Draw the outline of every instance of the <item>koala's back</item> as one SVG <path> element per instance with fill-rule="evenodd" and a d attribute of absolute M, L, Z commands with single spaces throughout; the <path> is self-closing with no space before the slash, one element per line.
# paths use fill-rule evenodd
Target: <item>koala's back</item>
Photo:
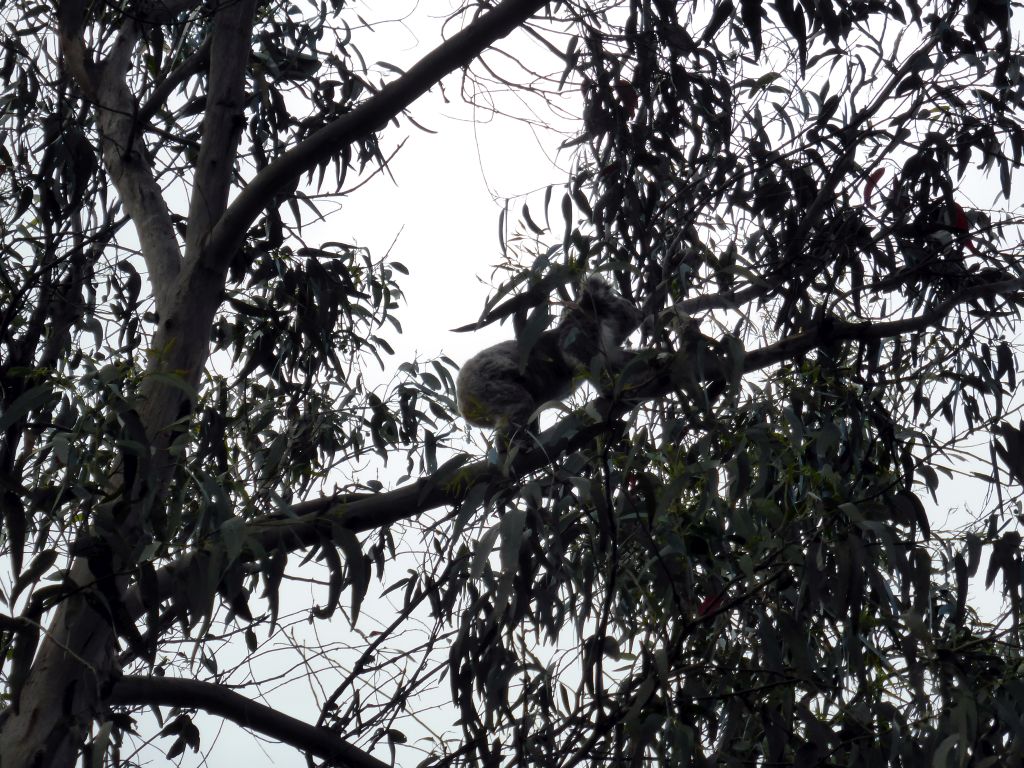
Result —
<path fill-rule="evenodd" d="M 513 339 L 482 350 L 464 364 L 457 379 L 458 408 L 468 423 L 483 427 L 525 426 L 538 406 L 547 401 L 564 399 L 593 368 L 615 370 L 623 365 L 626 358 L 621 344 L 640 324 L 643 315 L 633 304 L 618 294 L 599 276 L 593 274 L 584 283 L 577 302 L 571 304 L 557 326 L 542 333 L 531 348 L 527 360 L 523 360 L 519 343 Z"/>
<path fill-rule="evenodd" d="M 524 368 L 520 367 L 520 348 L 515 340 L 505 341 L 483 350 L 468 360 L 462 367 L 457 378 L 456 387 L 459 409 L 466 421 L 476 426 L 492 427 L 510 424 L 525 426 L 532 414 L 541 403 L 567 396 L 571 390 L 573 371 L 567 366 L 558 350 L 558 341 L 552 332 L 545 332 L 531 350 Z"/>

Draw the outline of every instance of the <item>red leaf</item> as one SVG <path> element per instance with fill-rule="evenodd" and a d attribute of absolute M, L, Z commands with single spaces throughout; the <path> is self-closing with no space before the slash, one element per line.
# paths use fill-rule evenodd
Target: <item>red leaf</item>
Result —
<path fill-rule="evenodd" d="M 878 182 L 884 174 L 885 170 L 884 168 L 876 168 L 869 176 L 865 184 L 864 191 L 864 199 L 865 207 L 871 207 L 872 203 L 871 199 Z"/>
<path fill-rule="evenodd" d="M 710 595 L 703 600 L 697 610 L 698 617 L 702 618 L 712 613 L 717 610 L 721 603 L 725 593 L 721 593 L 714 595 Z"/>

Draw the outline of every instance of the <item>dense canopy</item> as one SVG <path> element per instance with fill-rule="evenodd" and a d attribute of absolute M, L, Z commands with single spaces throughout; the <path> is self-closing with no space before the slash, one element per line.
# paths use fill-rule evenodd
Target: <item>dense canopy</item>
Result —
<path fill-rule="evenodd" d="M 361 53 L 383 21 L 359 2 L 151 0 L 118 4 L 10 0 L 0 12 L 0 598 L 0 766 L 140 765 L 208 750 L 211 717 L 227 718 L 326 765 L 1003 766 L 1024 759 L 1021 630 L 1024 431 L 1016 395 L 1018 313 L 1024 298 L 1017 170 L 1024 151 L 1024 82 L 1014 3 L 998 0 L 717 0 L 421 2 L 411 14 L 448 14 L 444 40 L 406 70 Z M 465 446 L 450 359 L 403 360 L 391 353 L 407 266 L 337 238 L 313 243 L 309 228 L 388 163 L 417 120 L 417 99 L 446 78 L 446 98 L 518 94 L 524 107 L 511 118 L 543 121 L 545 105 L 579 104 L 578 129 L 557 148 L 573 172 L 504 207 L 501 251 L 465 267 L 494 279 L 475 328 L 506 320 L 524 357 L 590 274 L 600 274 L 644 313 L 626 369 L 600 371 L 535 434 L 497 435 L 487 456 Z M 280 683 L 306 679 L 320 716 L 305 720 L 274 696 Z M 391 488 L 369 468 L 389 460 L 407 475 Z M 372 385 L 368 365 L 390 372 L 391 384 Z"/>

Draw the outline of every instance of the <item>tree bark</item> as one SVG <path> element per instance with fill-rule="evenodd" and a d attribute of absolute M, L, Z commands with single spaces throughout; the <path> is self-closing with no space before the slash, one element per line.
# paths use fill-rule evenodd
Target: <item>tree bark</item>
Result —
<path fill-rule="evenodd" d="M 74 766 L 91 724 L 97 715 L 104 688 L 112 667 L 115 639 L 109 618 L 97 614 L 83 596 L 77 596 L 66 600 L 58 607 L 21 691 L 18 710 L 8 712 L 0 731 L 0 768 L 48 768 L 53 765 L 68 768 Z M 91 578 L 86 564 L 80 561 L 75 568 L 75 575 L 85 581 Z"/>

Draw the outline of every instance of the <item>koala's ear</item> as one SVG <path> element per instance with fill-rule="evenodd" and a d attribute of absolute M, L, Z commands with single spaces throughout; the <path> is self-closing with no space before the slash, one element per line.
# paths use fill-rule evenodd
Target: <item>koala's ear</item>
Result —
<path fill-rule="evenodd" d="M 579 293 L 577 301 L 578 305 L 587 312 L 595 312 L 599 304 L 600 297 L 604 295 L 608 290 L 607 286 L 599 276 L 590 274 L 584 282 Z"/>

